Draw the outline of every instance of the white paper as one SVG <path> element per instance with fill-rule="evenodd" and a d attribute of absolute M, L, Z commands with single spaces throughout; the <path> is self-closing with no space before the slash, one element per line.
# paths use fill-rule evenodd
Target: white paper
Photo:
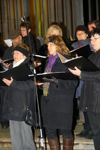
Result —
<path fill-rule="evenodd" d="M 38 55 L 34 55 L 34 54 L 32 55 L 40 58 L 48 58 L 46 56 Z"/>
<path fill-rule="evenodd" d="M 6 39 L 8 40 L 4 40 L 4 41 L 8 47 L 11 47 L 12 46 L 12 42 L 11 39 Z"/>
<path fill-rule="evenodd" d="M 62 63 L 65 63 L 71 61 L 75 59 L 78 59 L 82 57 L 83 56 L 79 56 L 71 59 L 66 59 L 63 55 L 62 56 L 59 52 L 58 55 Z"/>

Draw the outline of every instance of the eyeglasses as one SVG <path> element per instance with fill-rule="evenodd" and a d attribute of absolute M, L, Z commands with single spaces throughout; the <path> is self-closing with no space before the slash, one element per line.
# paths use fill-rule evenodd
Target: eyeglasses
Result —
<path fill-rule="evenodd" d="M 86 33 L 84 32 L 83 32 L 79 34 L 76 34 L 76 36 L 80 36 Z"/>
<path fill-rule="evenodd" d="M 96 42 L 98 38 L 99 40 L 100 36 L 96 38 L 92 38 L 92 40 L 90 37 L 91 42 L 94 42 L 92 41 Z"/>

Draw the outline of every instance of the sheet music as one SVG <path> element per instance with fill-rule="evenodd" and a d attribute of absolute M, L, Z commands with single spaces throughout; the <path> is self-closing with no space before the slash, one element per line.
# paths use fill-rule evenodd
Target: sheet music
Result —
<path fill-rule="evenodd" d="M 81 58 L 83 56 L 79 56 L 71 59 L 67 59 L 62 55 L 58 53 L 58 55 L 62 63 L 64 63 L 77 59 Z"/>
<path fill-rule="evenodd" d="M 63 55 L 62 56 L 59 52 L 58 55 L 62 63 L 64 63 L 69 59 L 66 59 Z"/>
<path fill-rule="evenodd" d="M 6 39 L 8 40 L 4 40 L 4 41 L 8 47 L 11 47 L 12 46 L 12 42 L 11 39 Z"/>

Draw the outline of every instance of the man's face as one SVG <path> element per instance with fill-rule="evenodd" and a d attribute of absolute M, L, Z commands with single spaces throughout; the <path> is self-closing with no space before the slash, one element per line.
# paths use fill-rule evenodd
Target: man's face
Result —
<path fill-rule="evenodd" d="M 96 26 L 93 22 L 92 24 L 88 25 L 88 29 L 89 33 L 95 28 L 96 28 Z"/>
<path fill-rule="evenodd" d="M 21 44 L 22 38 L 20 35 L 17 37 L 18 38 L 12 39 L 13 46 L 15 47 L 20 44 Z"/>

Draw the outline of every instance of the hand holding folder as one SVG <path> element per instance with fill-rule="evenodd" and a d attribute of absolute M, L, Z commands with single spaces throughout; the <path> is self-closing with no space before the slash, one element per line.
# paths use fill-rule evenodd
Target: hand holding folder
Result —
<path fill-rule="evenodd" d="M 68 68 L 71 73 L 80 77 L 81 73 L 81 69 L 80 71 L 76 66 L 73 71 L 72 69 Z"/>
<path fill-rule="evenodd" d="M 3 82 L 8 86 L 10 86 L 13 81 L 13 78 L 11 76 L 10 80 L 9 80 L 5 78 L 3 78 Z"/>
<path fill-rule="evenodd" d="M 0 72 L 0 86 L 5 86 L 4 82 L 2 80 L 3 78 L 10 79 L 11 77 L 16 80 L 21 81 L 25 81 L 30 79 L 34 80 L 34 74 L 32 74 L 32 73 L 29 66 L 26 64 L 22 64 L 24 65 L 18 65 L 20 66 L 7 70 L 9 71 L 4 71 Z M 35 74 L 36 78 L 37 81 L 40 82 L 44 82 L 43 78 L 46 77 L 44 78 L 52 79 L 52 77 L 57 78 L 55 79 L 70 80 L 77 80 L 76 76 L 75 76 L 69 72 L 48 72 L 50 73 L 45 73 Z"/>
<path fill-rule="evenodd" d="M 1 80 L 4 78 L 9 79 L 10 81 L 11 77 L 16 80 L 21 81 L 25 81 L 31 79 L 33 80 L 33 78 L 29 78 L 29 76 L 28 75 L 32 73 L 28 65 L 26 64 L 22 64 L 24 65 L 20 65 L 17 67 L 13 68 L 6 71 L 1 71 L 0 74 L 0 86 L 6 86 L 6 84 Z"/>
<path fill-rule="evenodd" d="M 13 59 L 1 60 L 1 62 L 5 68 L 9 68 L 10 64 L 15 60 L 12 58 Z"/>

